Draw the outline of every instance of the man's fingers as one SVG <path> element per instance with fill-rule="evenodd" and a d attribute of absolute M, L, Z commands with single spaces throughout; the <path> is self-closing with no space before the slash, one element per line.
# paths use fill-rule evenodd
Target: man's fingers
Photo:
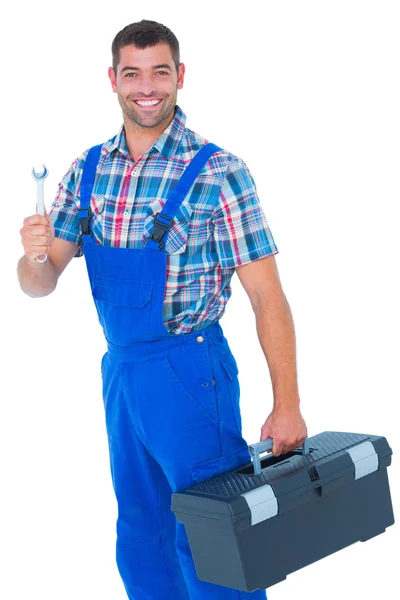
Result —
<path fill-rule="evenodd" d="M 275 438 L 274 441 L 272 452 L 274 456 L 279 456 L 282 454 L 283 446 L 284 448 L 283 441 L 282 441 Z"/>
<path fill-rule="evenodd" d="M 23 241 L 25 245 L 35 247 L 35 248 L 39 246 L 50 246 L 51 242 L 51 236 L 49 235 L 43 236 L 45 235 L 39 236 L 34 235 L 30 236 L 26 236 Z"/>
<path fill-rule="evenodd" d="M 28 261 L 32 263 L 36 264 L 36 258 L 39 257 L 43 258 L 45 254 L 49 255 L 50 246 L 35 246 L 33 247 L 29 247 L 25 248 L 25 255 Z"/>
<path fill-rule="evenodd" d="M 274 439 L 273 454 L 276 456 L 278 456 L 286 454 L 290 452 L 301 445 L 296 442 L 296 441 L 284 439 L 278 440 L 280 439 Z"/>
<path fill-rule="evenodd" d="M 23 222 L 24 228 L 25 226 L 36 225 L 41 225 L 48 226 L 49 224 L 49 218 L 41 215 L 35 214 L 36 215 L 31 215 L 25 218 Z"/>
<path fill-rule="evenodd" d="M 35 214 L 25 218 L 23 222 L 23 227 L 20 229 L 21 241 L 24 248 L 24 253 L 30 262 L 35 262 L 36 257 L 41 257 L 45 254 L 49 254 L 51 245 L 55 237 L 54 225 L 47 215 L 39 215 Z"/>
<path fill-rule="evenodd" d="M 25 226 L 20 230 L 21 234 L 21 235 L 30 236 L 28 235 L 35 236 L 41 236 L 50 235 L 51 231 L 49 226 L 47 225 L 37 224 L 39 225 L 29 226 Z"/>
<path fill-rule="evenodd" d="M 54 228 L 47 224 L 37 224 L 32 225 L 26 224 L 20 230 L 21 239 L 23 244 L 32 242 L 36 244 L 39 243 L 50 243 L 54 237 Z M 38 242 L 37 237 L 41 238 L 45 237 L 48 241 L 41 240 Z"/>
<path fill-rule="evenodd" d="M 301 448 L 307 436 L 303 436 L 297 438 L 293 436 L 287 437 L 282 436 L 273 438 L 273 444 L 272 449 L 268 452 L 273 454 L 275 456 L 280 456 L 288 453 L 298 448 Z M 267 434 L 265 432 L 261 434 L 261 438 L 266 439 Z M 272 435 L 267 436 L 272 438 Z"/>
<path fill-rule="evenodd" d="M 37 246 L 27 247 L 25 254 L 30 258 L 34 258 L 42 254 L 49 253 L 50 247 L 49 245 L 39 245 L 41 246 Z"/>
<path fill-rule="evenodd" d="M 53 238 L 53 234 L 52 230 L 48 227 L 38 226 L 32 226 L 30 227 L 25 227 L 20 230 L 22 244 L 25 246 L 28 245 L 44 245 L 51 244 Z"/>
<path fill-rule="evenodd" d="M 285 440 L 278 444 L 277 443 L 276 451 L 283 455 L 288 453 L 302 446 L 306 438 L 299 438 L 301 439 L 297 441 Z"/>

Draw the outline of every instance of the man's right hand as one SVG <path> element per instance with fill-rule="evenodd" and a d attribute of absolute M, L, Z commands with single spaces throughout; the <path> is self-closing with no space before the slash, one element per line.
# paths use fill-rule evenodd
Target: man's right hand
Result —
<path fill-rule="evenodd" d="M 50 294 L 56 287 L 58 278 L 71 260 L 76 254 L 79 248 L 77 244 L 71 242 L 55 236 L 54 226 L 46 211 L 44 216 L 36 214 L 25 218 L 23 222 L 23 226 L 20 230 L 21 240 L 24 250 L 24 254 L 19 261 L 17 269 L 18 277 L 21 288 L 28 296 L 39 297 Z M 39 256 L 42 261 L 46 253 L 49 258 L 42 264 L 35 259 Z"/>
<path fill-rule="evenodd" d="M 49 255 L 51 245 L 55 237 L 54 226 L 46 211 L 44 216 L 36 214 L 25 218 L 23 222 L 23 226 L 20 230 L 21 240 L 26 258 L 30 263 L 37 264 L 36 258 L 43 258 L 45 254 Z"/>

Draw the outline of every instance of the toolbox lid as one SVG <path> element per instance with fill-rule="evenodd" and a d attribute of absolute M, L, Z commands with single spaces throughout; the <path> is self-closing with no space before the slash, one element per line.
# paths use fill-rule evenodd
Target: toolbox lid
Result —
<path fill-rule="evenodd" d="M 385 437 L 343 432 L 324 432 L 309 438 L 309 454 L 304 454 L 300 451 L 295 451 L 279 457 L 269 455 L 261 460 L 261 473 L 255 476 L 252 461 L 246 464 L 198 483 L 172 494 L 171 508 L 181 523 L 195 516 L 212 521 L 226 521 L 237 522 L 250 517 L 250 526 L 294 508 L 304 502 L 310 501 L 315 494 L 321 495 L 333 485 L 346 485 L 379 469 L 390 465 L 392 452 Z"/>

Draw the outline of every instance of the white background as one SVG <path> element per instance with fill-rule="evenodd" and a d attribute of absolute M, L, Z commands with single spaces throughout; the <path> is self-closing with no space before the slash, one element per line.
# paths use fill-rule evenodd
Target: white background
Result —
<path fill-rule="evenodd" d="M 245 159 L 254 177 L 264 211 L 280 251 L 276 258 L 283 286 L 292 309 L 296 327 L 301 405 L 310 436 L 329 429 L 385 436 L 393 450 L 393 464 L 388 470 L 396 518 L 400 511 L 399 494 L 399 225 L 399 4 L 394 1 L 364 1 L 200 2 L 69 2 L 63 5 L 40 1 L 11 3 L 1 21 L 2 125 L 3 279 L 1 301 L 2 360 L 0 541 L 1 561 L 0 596 L 5 599 L 76 600 L 124 600 L 126 596 L 114 560 L 116 504 L 112 490 L 100 384 L 100 361 L 105 345 L 90 296 L 83 259 L 74 259 L 62 276 L 55 294 L 33 300 L 20 291 L 15 268 L 22 251 L 19 232 L 24 217 L 35 211 L 35 184 L 30 175 L 32 165 L 44 162 L 51 172 L 44 186 L 48 208 L 64 173 L 82 151 L 113 136 L 121 124 L 120 108 L 107 78 L 112 38 L 127 24 L 146 17 L 166 24 L 177 34 L 187 71 L 185 85 L 178 97 L 191 129 Z M 375 539 L 349 547 L 294 574 L 267 592 L 269 600 L 308 600 L 398 598 L 399 532 L 396 524 Z M 259 442 L 260 430 L 273 405 L 267 364 L 258 341 L 250 303 L 236 275 L 233 280 L 233 295 L 221 323 L 239 364 L 244 438 L 250 443 Z M 265 540 L 266 546 L 279 544 L 279 540 Z"/>

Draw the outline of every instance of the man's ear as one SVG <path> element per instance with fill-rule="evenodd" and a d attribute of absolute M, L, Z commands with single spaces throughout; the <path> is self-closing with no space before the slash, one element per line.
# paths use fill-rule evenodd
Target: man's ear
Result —
<path fill-rule="evenodd" d="M 184 63 L 180 63 L 179 65 L 178 72 L 178 76 L 177 87 L 178 89 L 182 89 L 183 87 L 185 70 L 185 66 Z"/>
<path fill-rule="evenodd" d="M 117 93 L 116 76 L 115 72 L 113 68 L 114 67 L 109 67 L 108 70 L 108 75 L 111 82 L 113 92 Z"/>

